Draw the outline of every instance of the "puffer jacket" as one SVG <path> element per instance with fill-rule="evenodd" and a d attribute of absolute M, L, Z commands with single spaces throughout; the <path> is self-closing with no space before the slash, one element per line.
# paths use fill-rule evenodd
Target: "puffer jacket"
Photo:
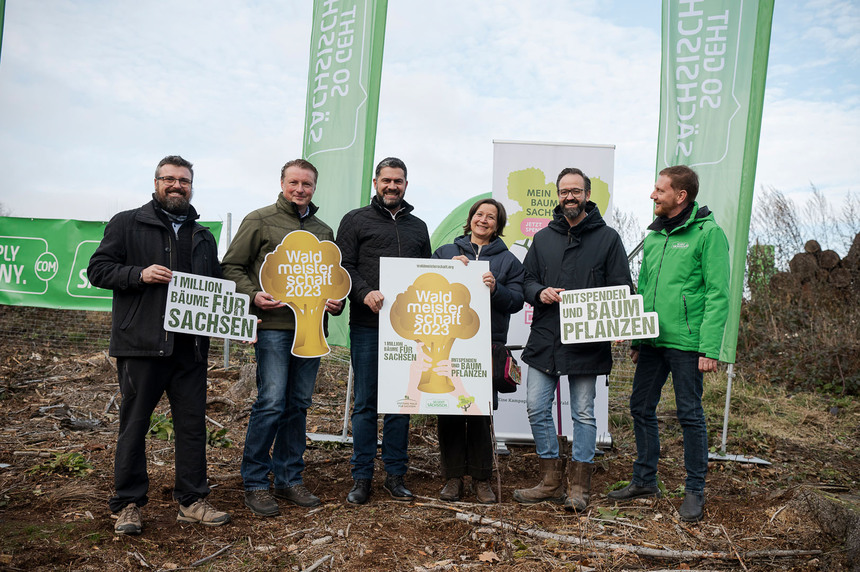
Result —
<path fill-rule="evenodd" d="M 378 315 L 364 304 L 364 299 L 369 292 L 379 289 L 379 257 L 431 258 L 430 239 L 426 224 L 422 220 L 411 214 L 413 207 L 404 201 L 401 208 L 394 217 L 384 206 L 375 194 L 369 205 L 351 211 L 344 216 L 338 229 L 336 243 L 342 254 L 342 265 L 349 272 L 352 282 L 352 288 L 349 295 L 350 305 L 350 325 L 378 328 Z"/>
<path fill-rule="evenodd" d="M 643 261 L 639 277 L 639 292 L 643 297 L 644 311 L 657 312 L 659 324 L 659 338 L 633 341 L 633 347 L 643 344 L 696 352 L 713 359 L 719 359 L 723 335 L 729 307 L 729 282 L 730 270 L 728 241 L 722 229 L 716 224 L 713 213 L 705 206 L 699 208 L 695 202 L 691 216 L 684 224 L 668 232 L 662 226 L 662 220 L 656 219 L 649 228 L 651 232 L 645 237 Z"/>
<path fill-rule="evenodd" d="M 432 257 L 438 259 L 449 259 L 462 254 L 470 260 L 480 260 L 489 261 L 490 271 L 496 279 L 496 287 L 491 296 L 491 320 L 492 342 L 506 344 L 511 314 L 518 312 L 522 309 L 524 301 L 523 288 L 525 272 L 523 266 L 516 257 L 510 252 L 502 239 L 498 237 L 488 244 L 482 247 L 478 253 L 477 246 L 471 243 L 470 235 L 464 235 L 455 239 L 454 243 L 441 246 L 435 251 Z"/>
<path fill-rule="evenodd" d="M 119 213 L 107 224 L 103 239 L 92 256 L 87 269 L 88 279 L 93 285 L 113 291 L 112 312 L 112 325 L 109 352 L 111 356 L 134 357 L 172 356 L 176 333 L 164 331 L 163 324 L 167 299 L 168 284 L 147 284 L 140 281 L 142 269 L 156 263 L 172 270 L 188 268 L 187 263 L 181 265 L 177 259 L 180 249 L 171 224 L 157 215 L 155 199 L 139 208 Z M 218 278 L 222 276 L 217 254 L 217 244 L 210 230 L 194 221 L 200 216 L 190 207 L 185 225 L 192 225 L 190 271 L 195 274 Z M 195 336 L 196 355 L 200 360 L 208 354 L 209 337 Z"/>
<path fill-rule="evenodd" d="M 275 250 L 281 243 L 286 235 L 295 230 L 304 230 L 313 234 L 320 240 L 334 241 L 333 230 L 315 215 L 318 209 L 311 201 L 308 215 L 302 218 L 298 215 L 296 207 L 279 192 L 277 202 L 249 213 L 242 222 L 221 263 L 225 278 L 232 280 L 236 283 L 236 291 L 249 296 L 251 312 L 261 319 L 257 329 L 295 330 L 295 317 L 293 311 L 287 306 L 270 310 L 263 310 L 252 303 L 257 293 L 263 291 L 259 279 L 259 272 L 267 255 Z"/>
<path fill-rule="evenodd" d="M 554 218 L 547 227 L 536 233 L 524 261 L 526 271 L 525 286 L 525 298 L 534 308 L 531 330 L 522 358 L 525 363 L 553 376 L 570 375 L 605 375 L 610 373 L 612 366 L 611 342 L 603 342 L 572 344 L 561 344 L 559 303 L 545 304 L 540 301 L 540 292 L 549 287 L 562 288 L 566 290 L 626 285 L 632 289 L 632 280 L 625 250 L 620 237 L 616 231 L 606 225 L 595 203 L 589 201 L 585 207 L 587 215 L 579 224 L 571 228 L 558 205 L 554 210 Z"/>

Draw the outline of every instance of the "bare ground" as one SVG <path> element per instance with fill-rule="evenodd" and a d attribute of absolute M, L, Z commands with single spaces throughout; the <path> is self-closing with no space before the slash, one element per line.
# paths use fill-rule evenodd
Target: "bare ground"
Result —
<path fill-rule="evenodd" d="M 834 411 L 829 400 L 813 395 L 788 395 L 783 392 L 740 391 L 740 420 L 733 422 L 729 451 L 769 458 L 771 466 L 712 462 L 705 521 L 691 525 L 678 520 L 679 496 L 616 505 L 605 497 L 610 486 L 628 478 L 635 449 L 625 402 L 630 385 L 614 384 L 611 390 L 612 430 L 616 447 L 597 460 L 589 512 L 577 516 L 551 504 L 524 506 L 511 501 L 513 489 L 535 485 L 537 463 L 532 447 L 511 447 L 511 454 L 498 457 L 503 502 L 489 507 L 468 502 L 447 504 L 436 499 L 441 483 L 434 417 L 413 417 L 408 484 L 419 497 L 413 504 L 391 501 L 381 488 L 381 464 L 370 504 L 357 508 L 343 500 L 351 484 L 348 447 L 330 443 L 310 443 L 306 456 L 305 484 L 325 501 L 321 508 L 305 509 L 281 503 L 282 516 L 268 519 L 253 516 L 244 506 L 239 466 L 250 400 L 220 400 L 240 377 L 236 367 L 226 371 L 211 362 L 208 416 L 227 429 L 234 446 L 208 448 L 212 503 L 233 515 L 233 523 L 215 529 L 179 523 L 173 498 L 173 443 L 149 438 L 150 502 L 143 510 L 145 530 L 140 537 L 115 536 L 107 501 L 112 493 L 113 454 L 118 422 L 116 373 L 104 354 L 58 358 L 5 349 L 0 364 L 0 570 L 117 570 L 232 569 L 339 570 L 591 570 L 830 570 L 851 569 L 843 539 L 827 536 L 793 499 L 801 485 L 845 494 L 856 493 L 860 474 L 860 409 L 855 402 L 844 402 Z M 310 431 L 340 434 L 347 371 L 342 362 L 327 360 L 321 373 L 308 425 Z M 680 430 L 670 409 L 661 409 L 663 455 L 660 472 L 669 493 L 677 493 L 684 477 Z M 79 452 L 94 468 L 84 477 L 30 468 L 53 459 L 55 453 Z M 710 412 L 711 443 L 718 443 L 721 419 Z M 73 428 L 74 420 L 92 423 L 93 427 Z M 487 522 L 466 522 L 486 516 Z M 164 400 L 157 411 L 168 411 Z"/>

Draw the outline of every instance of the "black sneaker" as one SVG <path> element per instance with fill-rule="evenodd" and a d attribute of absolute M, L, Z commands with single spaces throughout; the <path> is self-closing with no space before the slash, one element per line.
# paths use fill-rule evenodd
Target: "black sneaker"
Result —
<path fill-rule="evenodd" d="M 402 501 L 410 501 L 414 500 L 414 494 L 406 488 L 403 475 L 392 475 L 388 474 L 386 478 L 383 487 L 390 495 L 392 499 Z"/>
<path fill-rule="evenodd" d="M 283 499 L 303 507 L 313 507 L 321 505 L 321 500 L 310 492 L 302 483 L 286 488 L 274 488 L 273 493 L 275 497 Z"/>
<path fill-rule="evenodd" d="M 611 499 L 617 501 L 622 501 L 643 498 L 661 498 L 662 494 L 658 487 L 651 487 L 635 485 L 632 482 L 625 487 L 619 490 L 609 492 L 607 496 Z"/>
<path fill-rule="evenodd" d="M 277 502 L 269 491 L 264 489 L 245 491 L 244 497 L 246 506 L 255 514 L 259 516 L 269 517 L 279 515 L 279 507 Z"/>
<path fill-rule="evenodd" d="M 356 479 L 352 488 L 347 496 L 347 502 L 351 504 L 358 505 L 365 504 L 368 500 L 371 493 L 371 479 Z"/>
<path fill-rule="evenodd" d="M 678 511 L 682 521 L 687 522 L 697 522 L 703 519 L 703 508 L 705 503 L 703 494 L 691 493 L 686 493 L 683 501 Z"/>

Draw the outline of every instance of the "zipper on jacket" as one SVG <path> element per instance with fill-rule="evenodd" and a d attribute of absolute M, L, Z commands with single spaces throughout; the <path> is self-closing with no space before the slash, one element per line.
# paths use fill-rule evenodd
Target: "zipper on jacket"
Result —
<path fill-rule="evenodd" d="M 688 329 L 688 333 L 692 334 L 692 331 L 689 322 L 687 304 L 686 299 L 686 295 L 682 295 L 684 308 L 685 321 Z"/>
<path fill-rule="evenodd" d="M 654 297 L 652 306 L 656 311 L 657 286 L 658 286 L 659 278 L 662 267 L 662 263 L 664 260 L 666 248 L 667 248 L 669 235 L 667 233 L 663 248 L 661 255 L 660 264 L 658 265 L 657 274 L 654 285 Z M 685 313 L 686 311 L 686 301 L 685 303 Z"/>
<path fill-rule="evenodd" d="M 401 212 L 399 209 L 398 213 L 392 214 L 392 220 L 395 228 L 395 232 L 397 241 L 398 251 L 398 257 L 402 257 L 401 238 L 400 240 L 399 229 L 397 222 L 397 215 Z"/>
<path fill-rule="evenodd" d="M 474 255 L 475 255 L 475 260 L 478 261 L 479 259 L 479 255 L 481 248 L 479 247 L 477 253 L 475 250 L 475 246 L 470 240 L 470 246 Z"/>

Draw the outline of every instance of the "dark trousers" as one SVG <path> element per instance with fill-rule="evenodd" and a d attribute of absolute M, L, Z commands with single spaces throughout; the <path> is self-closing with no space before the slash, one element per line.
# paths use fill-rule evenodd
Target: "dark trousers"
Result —
<path fill-rule="evenodd" d="M 205 458 L 207 440 L 205 425 L 207 360 L 195 361 L 194 340 L 192 336 L 177 334 L 173 355 L 166 357 L 117 357 L 118 376 L 122 399 L 120 410 L 120 425 L 115 458 L 115 496 L 109 501 L 112 512 L 118 512 L 131 502 L 143 507 L 148 501 L 149 480 L 146 463 L 146 439 L 150 426 L 150 418 L 162 395 L 166 392 L 170 403 L 175 437 L 175 471 L 174 498 L 186 506 L 209 494 Z"/>
<path fill-rule="evenodd" d="M 378 417 L 378 328 L 352 325 L 350 329 L 351 357 L 354 376 L 354 404 L 352 416 L 353 454 L 351 459 L 353 480 L 372 479 L 374 471 L 374 462 L 377 451 Z M 383 427 L 381 455 L 385 470 L 390 475 L 404 475 L 408 468 L 409 415 L 399 414 L 385 414 L 383 418 Z"/>
<path fill-rule="evenodd" d="M 439 415 L 437 423 L 441 462 L 443 473 L 445 479 L 456 478 L 468 475 L 475 480 L 487 480 L 492 476 L 493 448 L 489 416 L 465 416 Z"/>
<path fill-rule="evenodd" d="M 703 494 L 708 467 L 708 437 L 705 417 L 702 405 L 703 385 L 703 374 L 698 370 L 699 356 L 697 352 L 655 347 L 642 343 L 634 376 L 630 402 L 630 409 L 634 422 L 637 457 L 633 467 L 632 483 L 639 486 L 657 487 L 657 472 L 660 449 L 658 422 L 656 410 L 660 400 L 662 389 L 670 373 L 672 374 L 677 414 L 683 433 L 684 460 L 687 473 L 685 491 L 689 493 Z"/>

